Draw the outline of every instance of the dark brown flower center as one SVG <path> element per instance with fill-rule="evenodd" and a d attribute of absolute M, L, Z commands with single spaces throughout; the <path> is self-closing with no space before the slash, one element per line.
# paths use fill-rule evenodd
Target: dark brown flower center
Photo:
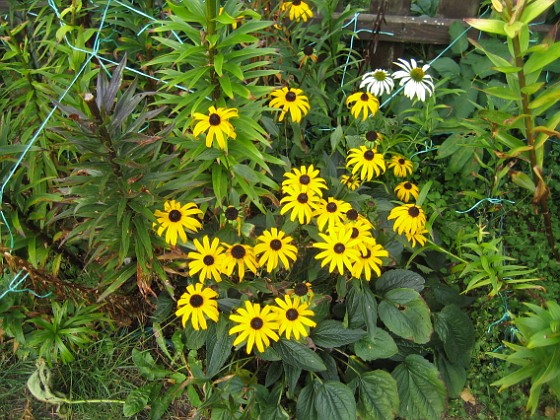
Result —
<path fill-rule="evenodd" d="M 361 101 L 367 102 L 369 99 L 369 95 L 366 93 L 362 93 L 362 95 L 360 97 Z"/>
<path fill-rule="evenodd" d="M 368 259 L 371 255 L 371 251 L 368 249 L 367 249 L 365 254 L 361 253 L 361 258 L 364 259 Z"/>
<path fill-rule="evenodd" d="M 178 210 L 174 209 L 169 212 L 168 217 L 170 221 L 175 223 L 180 221 L 182 216 L 181 212 Z"/>
<path fill-rule="evenodd" d="M 262 328 L 264 324 L 263 320 L 259 317 L 255 317 L 250 321 L 250 325 L 253 330 L 258 330 Z"/>
<path fill-rule="evenodd" d="M 307 194 L 305 193 L 300 193 L 297 198 L 297 201 L 302 204 L 306 204 L 307 203 L 309 198 Z"/>
<path fill-rule="evenodd" d="M 221 121 L 221 119 L 219 115 L 215 113 L 211 113 L 209 117 L 209 121 L 210 125 L 215 126 L 216 126 L 220 125 Z"/>
<path fill-rule="evenodd" d="M 309 56 L 307 57 L 312 56 L 314 50 L 312 46 L 308 45 L 303 48 L 303 51 L 304 55 Z"/>
<path fill-rule="evenodd" d="M 350 209 L 350 210 L 346 212 L 346 214 L 349 220 L 353 221 L 358 219 L 359 214 L 357 210 L 353 209 Z"/>
<path fill-rule="evenodd" d="M 338 254 L 340 254 L 344 253 L 345 249 L 345 248 L 344 244 L 340 243 L 336 243 L 333 248 L 334 252 Z"/>
<path fill-rule="evenodd" d="M 331 213 L 333 213 L 337 211 L 337 207 L 336 203 L 332 202 L 329 202 L 326 207 L 326 210 Z"/>
<path fill-rule="evenodd" d="M 419 216 L 420 212 L 419 208 L 415 206 L 413 206 L 409 208 L 408 211 L 409 216 L 413 217 L 414 218 Z"/>
<path fill-rule="evenodd" d="M 357 237 L 358 237 L 359 233 L 359 230 L 357 228 L 353 227 L 352 230 L 351 238 L 353 239 Z"/>
<path fill-rule="evenodd" d="M 412 189 L 412 184 L 409 182 L 407 182 L 403 185 L 404 189 L 408 190 Z"/>
<path fill-rule="evenodd" d="M 286 101 L 291 102 L 295 101 L 297 96 L 295 92 L 289 91 L 285 96 Z"/>
<path fill-rule="evenodd" d="M 298 311 L 295 309 L 291 308 L 286 311 L 286 318 L 291 321 L 293 321 L 297 319 L 299 315 Z"/>
<path fill-rule="evenodd" d="M 239 212 L 235 207 L 229 206 L 231 207 L 226 208 L 225 212 L 225 216 L 227 220 L 233 221 L 234 220 L 238 217 L 239 213 Z"/>
<path fill-rule="evenodd" d="M 204 300 L 202 296 L 198 294 L 195 294 L 190 297 L 189 302 L 192 307 L 197 308 L 202 306 L 204 302 Z"/>
<path fill-rule="evenodd" d="M 310 175 L 303 174 L 305 175 L 301 175 L 299 179 L 300 184 L 304 185 L 308 185 L 309 184 L 311 180 L 309 176 Z"/>
<path fill-rule="evenodd" d="M 300 6 L 301 4 L 301 0 L 294 0 L 293 2 L 292 0 L 292 5 L 295 6 Z"/>
<path fill-rule="evenodd" d="M 365 136 L 368 141 L 372 142 L 378 139 L 378 135 L 376 131 L 371 130 L 367 132 Z"/>
<path fill-rule="evenodd" d="M 302 297 L 306 295 L 307 295 L 308 291 L 309 291 L 308 286 L 304 283 L 297 283 L 294 288 L 294 293 L 298 296 Z"/>
<path fill-rule="evenodd" d="M 203 262 L 206 266 L 210 266 L 213 265 L 215 260 L 213 256 L 211 255 L 207 255 L 203 257 Z"/>
<path fill-rule="evenodd" d="M 398 160 L 398 162 L 400 165 L 404 165 L 405 163 L 405 159 L 401 158 Z"/>
<path fill-rule="evenodd" d="M 234 258 L 238 259 L 242 259 L 246 254 L 246 252 L 245 248 L 241 245 L 234 245 L 231 249 L 231 254 Z"/>
<path fill-rule="evenodd" d="M 366 150 L 363 155 L 364 159 L 368 160 L 369 161 L 373 160 L 375 153 L 371 150 Z"/>
<path fill-rule="evenodd" d="M 282 247 L 282 242 L 278 239 L 274 239 L 270 241 L 270 248 L 273 250 L 277 251 L 281 249 Z"/>

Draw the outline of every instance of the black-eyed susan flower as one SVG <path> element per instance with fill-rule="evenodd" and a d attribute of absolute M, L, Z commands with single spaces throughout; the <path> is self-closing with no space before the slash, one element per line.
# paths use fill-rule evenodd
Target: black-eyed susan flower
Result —
<path fill-rule="evenodd" d="M 308 63 L 308 61 L 315 62 L 317 62 L 318 58 L 316 54 L 315 55 L 315 50 L 313 46 L 309 45 L 308 45 L 303 48 L 303 50 L 298 53 L 300 67 Z"/>
<path fill-rule="evenodd" d="M 422 208 L 414 204 L 403 204 L 392 209 L 387 219 L 390 220 L 395 220 L 393 227 L 393 230 L 399 234 L 403 234 L 404 233 L 412 236 L 415 235 L 425 227 L 426 221 L 426 216 Z"/>
<path fill-rule="evenodd" d="M 422 246 L 424 246 L 427 241 L 427 239 L 426 235 L 429 231 L 424 227 L 417 232 L 412 234 L 404 232 L 407 239 L 411 244 L 412 247 L 415 247 L 417 243 L 421 245 Z"/>
<path fill-rule="evenodd" d="M 352 208 L 350 204 L 344 201 L 330 197 L 326 200 L 321 198 L 318 202 L 313 213 L 313 217 L 317 217 L 316 222 L 320 231 L 322 231 L 326 228 L 330 229 L 339 224 L 344 218 L 346 212 Z"/>
<path fill-rule="evenodd" d="M 413 170 L 413 164 L 410 160 L 403 157 L 399 155 L 393 155 L 388 165 L 389 168 L 393 168 L 394 174 L 397 178 L 398 177 L 404 178 L 412 174 Z"/>
<path fill-rule="evenodd" d="M 159 210 L 155 210 L 154 214 L 157 219 L 157 235 L 162 236 L 165 230 L 165 241 L 170 245 L 175 246 L 179 237 L 183 243 L 187 241 L 187 237 L 185 229 L 196 233 L 202 226 L 201 222 L 194 216 L 202 215 L 202 211 L 193 203 L 188 203 L 184 205 L 174 200 L 169 200 L 164 203 L 164 211 Z"/>
<path fill-rule="evenodd" d="M 245 275 L 246 269 L 248 269 L 255 274 L 257 270 L 257 262 L 255 257 L 253 248 L 248 245 L 238 243 L 231 245 L 224 243 L 226 250 L 223 262 L 223 271 L 227 276 L 231 275 L 237 266 L 237 272 L 240 282 L 243 281 Z"/>
<path fill-rule="evenodd" d="M 360 187 L 361 185 L 361 181 L 359 177 L 351 174 L 349 175 L 344 173 L 341 177 L 340 182 L 352 191 L 353 191 Z"/>
<path fill-rule="evenodd" d="M 282 183 L 282 191 L 286 193 L 303 192 L 311 192 L 322 198 L 323 190 L 328 188 L 324 179 L 320 177 L 320 171 L 311 164 L 307 167 L 302 165 L 300 169 L 294 168 L 289 172 L 284 173 L 284 178 L 286 178 Z"/>
<path fill-rule="evenodd" d="M 298 22 L 302 19 L 305 23 L 309 18 L 313 17 L 313 13 L 309 6 L 306 2 L 299 0 L 294 0 L 290 2 L 286 2 L 282 3 L 281 7 L 281 11 L 289 11 L 289 19 Z"/>
<path fill-rule="evenodd" d="M 194 285 L 188 285 L 184 294 L 183 293 L 177 303 L 178 308 L 175 313 L 177 317 L 181 317 L 183 328 L 190 319 L 192 325 L 195 330 L 207 330 L 207 318 L 217 323 L 219 316 L 218 307 L 216 299 L 218 295 L 214 290 L 208 287 L 203 288 L 201 282 Z"/>
<path fill-rule="evenodd" d="M 351 238 L 356 241 L 356 246 L 360 251 L 364 251 L 367 245 L 371 245 L 376 243 L 375 239 L 373 236 L 372 231 L 373 225 L 366 219 L 362 217 L 354 221 L 348 222 L 346 224 L 343 228 L 345 229 L 349 229 L 352 231 Z"/>
<path fill-rule="evenodd" d="M 314 293 L 312 289 L 312 284 L 309 282 L 299 282 L 294 285 L 292 289 L 287 289 L 286 292 L 288 295 L 293 296 L 294 295 L 299 297 L 301 301 L 305 302 L 313 300 Z"/>
<path fill-rule="evenodd" d="M 418 200 L 419 191 L 419 187 L 409 181 L 404 181 L 399 184 L 395 187 L 394 191 L 399 199 L 405 203 L 409 203 L 411 196 L 414 200 Z"/>
<path fill-rule="evenodd" d="M 375 143 L 379 143 L 383 141 L 383 136 L 381 133 L 374 130 L 370 130 L 366 132 L 365 137 L 367 141 Z"/>
<path fill-rule="evenodd" d="M 206 234 L 202 239 L 202 243 L 197 239 L 192 240 L 196 250 L 189 252 L 187 256 L 190 260 L 189 265 L 189 275 L 193 276 L 198 273 L 200 282 L 202 283 L 207 279 L 212 278 L 217 282 L 221 282 L 222 266 L 224 254 L 224 249 L 218 238 L 214 238 L 211 243 L 209 238 Z"/>
<path fill-rule="evenodd" d="M 362 80 L 359 86 L 360 89 L 365 88 L 370 93 L 377 97 L 379 97 L 386 93 L 390 93 L 394 87 L 394 81 L 390 75 L 386 70 L 381 69 L 377 69 L 373 71 L 366 73 L 362 76 Z"/>
<path fill-rule="evenodd" d="M 293 336 L 297 341 L 302 337 L 307 337 L 309 333 L 307 327 L 316 327 L 316 322 L 309 318 L 315 315 L 313 311 L 309 309 L 309 304 L 301 301 L 297 295 L 292 298 L 288 295 L 284 295 L 284 299 L 276 298 L 275 301 L 278 306 L 273 308 L 277 313 L 279 326 L 278 331 L 278 335 L 285 335 L 288 340 Z"/>
<path fill-rule="evenodd" d="M 292 244 L 293 240 L 291 236 L 286 235 L 283 231 L 276 228 L 272 228 L 269 230 L 265 230 L 261 235 L 257 237 L 257 243 L 254 248 L 254 253 L 259 256 L 258 263 L 261 267 L 266 267 L 267 272 L 271 272 L 278 266 L 280 261 L 281 261 L 285 269 L 289 269 L 292 262 L 297 259 L 297 247 Z"/>
<path fill-rule="evenodd" d="M 369 181 L 378 176 L 386 171 L 386 167 L 383 155 L 384 154 L 378 153 L 376 149 L 369 149 L 364 146 L 360 146 L 360 148 L 351 148 L 348 154 L 347 168 L 351 169 L 352 174 L 356 174 L 359 173 L 360 178 L 365 181 Z"/>
<path fill-rule="evenodd" d="M 216 138 L 219 148 L 223 150 L 227 150 L 227 138 L 230 137 L 235 140 L 236 134 L 234 127 L 229 121 L 229 119 L 238 117 L 238 110 L 235 108 L 215 108 L 215 106 L 210 106 L 208 110 L 208 115 L 200 113 L 194 113 L 193 117 L 197 122 L 194 128 L 193 133 L 194 137 L 197 137 L 204 132 L 206 132 L 206 145 L 209 149 L 213 144 L 214 138 Z"/>
<path fill-rule="evenodd" d="M 352 233 L 352 229 L 332 229 L 328 234 L 318 233 L 322 240 L 314 243 L 313 247 L 323 250 L 315 256 L 315 259 L 321 260 L 321 268 L 328 264 L 330 273 L 337 269 L 339 274 L 343 275 L 345 266 L 350 272 L 352 269 L 352 265 L 359 257 L 359 252 L 356 247 L 357 242 L 351 238 Z"/>
<path fill-rule="evenodd" d="M 374 96 L 370 93 L 366 92 L 356 92 L 348 97 L 345 104 L 349 107 L 351 106 L 351 112 L 353 116 L 358 119 L 362 113 L 362 118 L 365 122 L 369 115 L 374 116 L 379 109 L 379 100 Z M 355 105 L 350 106 L 353 102 Z"/>
<path fill-rule="evenodd" d="M 426 73 L 430 66 L 426 64 L 420 67 L 414 59 L 409 62 L 400 58 L 394 64 L 403 69 L 393 73 L 392 77 L 396 80 L 400 80 L 400 86 L 404 86 L 404 95 L 412 100 L 416 97 L 423 102 L 433 94 L 435 88 L 431 76 Z"/>
<path fill-rule="evenodd" d="M 280 214 L 283 215 L 290 212 L 290 220 L 293 221 L 297 220 L 301 224 L 307 224 L 311 222 L 314 209 L 320 199 L 321 198 L 311 192 L 306 193 L 304 192 L 293 192 L 288 194 L 279 201 L 283 205 L 280 210 Z"/>
<path fill-rule="evenodd" d="M 281 109 L 282 111 L 279 118 L 279 122 L 283 120 L 285 115 L 289 112 L 293 122 L 300 122 L 303 116 L 307 114 L 310 108 L 308 99 L 304 94 L 303 90 L 296 88 L 283 87 L 274 91 L 270 94 L 273 99 L 270 102 L 270 106 L 274 108 Z"/>
<path fill-rule="evenodd" d="M 351 273 L 353 277 L 370 281 L 372 276 L 373 271 L 379 278 L 381 275 L 380 267 L 382 266 L 382 262 L 381 258 L 389 257 L 388 251 L 374 241 L 373 243 L 369 243 L 360 252 L 359 258 L 354 262 Z"/>
<path fill-rule="evenodd" d="M 229 330 L 229 335 L 238 334 L 233 344 L 235 347 L 246 341 L 246 353 L 250 354 L 254 346 L 262 353 L 271 344 L 271 340 L 278 341 L 279 337 L 277 333 L 278 327 L 277 315 L 270 305 L 265 305 L 262 309 L 260 304 L 245 301 L 245 308 L 238 308 L 235 313 L 230 315 L 229 319 L 237 324 Z"/>

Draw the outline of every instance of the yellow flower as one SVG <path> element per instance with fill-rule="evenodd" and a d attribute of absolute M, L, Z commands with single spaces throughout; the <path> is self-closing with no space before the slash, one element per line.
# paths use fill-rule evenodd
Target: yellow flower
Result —
<path fill-rule="evenodd" d="M 351 169 L 352 174 L 356 174 L 360 171 L 359 176 L 363 181 L 369 181 L 373 179 L 374 175 L 377 177 L 381 174 L 385 172 L 386 168 L 383 154 L 378 153 L 376 149 L 369 149 L 364 146 L 360 146 L 360 148 L 353 148 L 349 151 L 347 164 L 347 168 Z"/>
<path fill-rule="evenodd" d="M 223 272 L 229 276 L 233 273 L 234 268 L 237 267 L 237 270 L 240 282 L 243 281 L 245 275 L 246 267 L 255 274 L 257 270 L 257 264 L 252 246 L 250 246 L 237 243 L 232 245 L 224 244 L 227 248 L 225 257 L 223 263 Z"/>
<path fill-rule="evenodd" d="M 342 184 L 348 186 L 346 187 L 352 191 L 353 191 L 360 187 L 361 185 L 361 181 L 359 177 L 359 176 L 343 174 L 341 177 L 340 181 Z"/>
<path fill-rule="evenodd" d="M 408 181 L 404 181 L 399 184 L 395 187 L 394 191 L 399 199 L 407 204 L 410 200 L 411 196 L 417 201 L 419 193 L 419 187 L 414 184 Z"/>
<path fill-rule="evenodd" d="M 300 122 L 303 116 L 307 114 L 310 108 L 308 99 L 304 94 L 302 89 L 284 87 L 271 92 L 271 96 L 274 98 L 270 101 L 270 106 L 278 109 L 282 109 L 279 119 L 279 122 L 283 120 L 285 115 L 289 112 L 293 122 Z"/>
<path fill-rule="evenodd" d="M 219 316 L 217 301 L 214 299 L 219 295 L 212 289 L 207 287 L 203 289 L 203 286 L 200 282 L 195 285 L 191 285 L 187 286 L 186 291 L 180 298 L 177 303 L 178 308 L 175 315 L 182 318 L 182 324 L 184 328 L 190 317 L 192 326 L 196 330 L 202 329 L 206 331 L 207 327 L 206 317 L 217 323 Z"/>
<path fill-rule="evenodd" d="M 399 177 L 404 178 L 412 174 L 413 170 L 413 162 L 399 155 L 393 155 L 388 165 L 389 168 L 393 168 L 395 177 Z"/>
<path fill-rule="evenodd" d="M 323 194 L 322 189 L 326 189 L 328 188 L 324 179 L 320 177 L 320 171 L 311 164 L 307 167 L 302 165 L 300 169 L 294 168 L 289 172 L 284 173 L 285 180 L 282 183 L 282 191 L 289 194 L 305 192 L 303 193 L 311 192 L 316 194 L 321 198 Z"/>
<path fill-rule="evenodd" d="M 351 108 L 351 113 L 357 120 L 362 112 L 362 118 L 365 122 L 370 112 L 373 117 L 379 109 L 379 101 L 376 97 L 369 93 L 365 92 L 356 92 L 348 97 L 345 104 L 349 107 L 351 103 L 355 103 Z"/>
<path fill-rule="evenodd" d="M 307 23 L 308 18 L 313 17 L 313 13 L 310 8 L 308 4 L 303 1 L 299 0 L 294 0 L 290 2 L 284 2 L 281 6 L 281 11 L 289 10 L 289 19 L 293 21 L 300 22 L 298 21 L 302 20 Z"/>
<path fill-rule="evenodd" d="M 405 233 L 407 240 L 411 243 L 412 247 L 415 247 L 417 243 L 421 245 L 422 246 L 424 246 L 427 241 L 427 237 L 424 235 L 428 233 L 428 230 L 424 227 L 417 232 L 413 234 L 406 232 Z"/>
<path fill-rule="evenodd" d="M 292 237 L 288 236 L 281 230 L 280 231 L 276 228 L 272 228 L 269 230 L 265 230 L 262 235 L 258 236 L 257 239 L 258 243 L 254 246 L 254 251 L 256 255 L 260 255 L 258 262 L 259 266 L 264 266 L 266 263 L 266 270 L 270 273 L 277 267 L 280 260 L 286 269 L 290 269 L 290 260 L 295 261 L 297 258 L 297 250 L 296 246 L 292 245 Z"/>
<path fill-rule="evenodd" d="M 279 308 L 273 308 L 277 313 L 279 325 L 278 334 L 280 335 L 284 334 L 288 340 L 291 338 L 292 333 L 297 341 L 302 337 L 308 337 L 308 332 L 306 327 L 315 327 L 316 323 L 308 317 L 314 316 L 314 312 L 309 309 L 309 304 L 305 302 L 301 302 L 299 297 L 295 296 L 293 301 L 289 295 L 285 295 L 284 299 L 276 298 L 275 301 Z"/>
<path fill-rule="evenodd" d="M 374 241 L 366 245 L 360 252 L 359 258 L 354 263 L 352 267 L 352 276 L 359 279 L 364 278 L 368 281 L 370 281 L 372 276 L 372 270 L 379 278 L 381 274 L 380 266 L 383 264 L 381 258 L 390 256 L 389 255 L 388 251 Z"/>
<path fill-rule="evenodd" d="M 236 314 L 231 314 L 229 319 L 238 324 L 229 330 L 229 335 L 238 333 L 239 334 L 232 345 L 236 346 L 246 341 L 246 351 L 249 355 L 255 345 L 260 353 L 264 352 L 266 347 L 270 346 L 270 340 L 278 341 L 279 337 L 277 333 L 278 327 L 277 315 L 271 306 L 266 305 L 261 309 L 260 304 L 245 301 L 245 308 L 238 308 Z"/>
<path fill-rule="evenodd" d="M 290 211 L 290 220 L 295 222 L 296 218 L 300 224 L 306 224 L 311 222 L 313 215 L 313 211 L 320 198 L 312 192 L 307 193 L 303 192 L 299 193 L 294 192 L 287 195 L 280 200 L 280 204 L 283 204 L 279 214 L 283 215 Z"/>
<path fill-rule="evenodd" d="M 178 235 L 183 243 L 187 241 L 185 229 L 196 233 L 202 226 L 199 220 L 190 216 L 198 215 L 202 215 L 202 211 L 193 203 L 188 203 L 183 206 L 175 200 L 165 201 L 164 207 L 164 211 L 158 210 L 154 211 L 158 226 L 157 235 L 162 236 L 164 231 L 166 231 L 165 241 L 174 247 L 177 243 Z"/>
<path fill-rule="evenodd" d="M 224 250 L 218 238 L 214 238 L 211 244 L 207 235 L 202 238 L 202 243 L 195 238 L 193 242 L 197 251 L 198 252 L 189 252 L 187 256 L 191 260 L 189 264 L 189 275 L 192 276 L 199 272 L 199 280 L 202 284 L 207 278 L 212 278 L 217 282 L 221 282 L 222 266 L 224 254 Z"/>
<path fill-rule="evenodd" d="M 422 208 L 414 204 L 403 204 L 405 205 L 398 206 L 392 209 L 387 219 L 391 220 L 395 219 L 393 230 L 399 234 L 403 234 L 404 233 L 412 237 L 416 235 L 425 228 L 426 220 L 425 214 Z"/>
<path fill-rule="evenodd" d="M 317 217 L 317 225 L 320 231 L 323 231 L 325 227 L 332 229 L 343 220 L 346 212 L 352 208 L 350 204 L 342 200 L 338 200 L 330 196 L 327 200 L 320 199 L 315 208 L 313 215 L 313 217 Z"/>
<path fill-rule="evenodd" d="M 208 148 L 212 147 L 214 138 L 216 138 L 219 148 L 223 150 L 227 150 L 227 145 L 226 141 L 228 137 L 235 139 L 236 137 L 236 133 L 233 126 L 229 121 L 229 119 L 238 117 L 238 110 L 235 108 L 216 108 L 213 106 L 209 106 L 208 115 L 200 113 L 194 113 L 193 118 L 199 122 L 195 126 L 193 133 L 194 137 L 198 137 L 202 133 L 208 131 L 206 137 L 206 145 Z"/>
<path fill-rule="evenodd" d="M 337 268 L 340 275 L 344 275 L 344 266 L 351 272 L 353 262 L 359 258 L 359 252 L 356 247 L 358 241 L 351 239 L 352 229 L 333 229 L 327 234 L 319 233 L 319 236 L 324 240 L 313 243 L 313 247 L 323 250 L 315 256 L 315 259 L 322 259 L 321 268 L 329 263 L 329 272 L 331 273 Z"/>

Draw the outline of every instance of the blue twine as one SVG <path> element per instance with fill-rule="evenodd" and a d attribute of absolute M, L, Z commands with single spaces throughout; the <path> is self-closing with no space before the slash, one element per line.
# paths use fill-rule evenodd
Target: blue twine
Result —
<path fill-rule="evenodd" d="M 9 293 L 21 293 L 28 292 L 39 298 L 44 298 L 49 296 L 52 292 L 49 292 L 44 295 L 39 295 L 34 291 L 30 289 L 26 288 L 22 289 L 17 289 L 29 275 L 29 272 L 25 273 L 25 275 L 21 276 L 23 269 L 10 281 L 6 290 L 0 294 L 0 301 Z"/>
<path fill-rule="evenodd" d="M 469 209 L 464 211 L 455 210 L 457 214 L 458 213 L 462 214 L 467 213 L 478 207 L 481 204 L 486 201 L 490 203 L 491 204 L 500 204 L 502 203 L 515 204 L 515 202 L 510 200 L 504 199 L 491 198 L 487 197 L 478 201 L 478 202 Z"/>

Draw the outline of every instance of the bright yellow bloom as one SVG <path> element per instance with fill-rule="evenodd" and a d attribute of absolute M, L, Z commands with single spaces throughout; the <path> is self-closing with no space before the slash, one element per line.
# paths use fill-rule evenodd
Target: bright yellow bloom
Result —
<path fill-rule="evenodd" d="M 419 187 L 414 184 L 408 181 L 404 181 L 399 184 L 395 187 L 394 191 L 399 199 L 405 203 L 409 203 L 411 196 L 417 201 L 419 194 Z"/>
<path fill-rule="evenodd" d="M 376 149 L 369 149 L 364 146 L 360 146 L 360 148 L 353 148 L 349 151 L 347 164 L 347 168 L 351 168 L 352 174 L 356 174 L 360 171 L 359 176 L 362 180 L 369 181 L 373 179 L 374 175 L 377 177 L 381 174 L 385 172 L 386 168 L 383 154 L 378 153 Z"/>
<path fill-rule="evenodd" d="M 393 168 L 395 177 L 407 178 L 406 177 L 412 174 L 413 170 L 413 162 L 399 155 L 393 155 L 388 165 L 389 168 Z"/>
<path fill-rule="evenodd" d="M 315 259 L 322 259 L 321 268 L 329 263 L 329 272 L 331 273 L 337 268 L 340 275 L 344 275 L 344 266 L 350 271 L 352 270 L 352 265 L 359 257 L 359 252 L 356 247 L 358 241 L 351 239 L 352 229 L 332 229 L 328 234 L 319 233 L 319 236 L 324 240 L 313 243 L 313 247 L 323 250 L 315 256 Z"/>
<path fill-rule="evenodd" d="M 425 228 L 426 220 L 426 216 L 422 208 L 414 204 L 403 204 L 405 205 L 398 206 L 392 209 L 387 219 L 391 220 L 395 219 L 393 230 L 399 234 L 403 234 L 404 233 L 408 235 L 413 236 L 420 232 Z"/>
<path fill-rule="evenodd" d="M 207 278 L 212 278 L 217 282 L 221 282 L 222 266 L 224 255 L 224 249 L 218 238 L 214 238 L 211 244 L 208 236 L 204 236 L 202 239 L 202 243 L 196 239 L 193 240 L 197 252 L 192 251 L 188 253 L 187 257 L 191 260 L 189 264 L 189 275 L 192 276 L 199 273 L 199 280 L 202 284 Z"/>
<path fill-rule="evenodd" d="M 346 212 L 353 208 L 350 204 L 342 200 L 338 200 L 330 196 L 327 200 L 321 199 L 318 202 L 313 213 L 313 217 L 317 217 L 317 225 L 320 231 L 322 231 L 326 228 L 331 229 L 335 226 L 343 221 Z"/>
<path fill-rule="evenodd" d="M 302 20 L 307 23 L 308 18 L 313 17 L 313 13 L 308 4 L 303 1 L 299 0 L 294 0 L 290 2 L 284 2 L 281 6 L 281 11 L 289 10 L 289 19 L 293 21 L 300 22 L 298 21 Z"/>
<path fill-rule="evenodd" d="M 297 247 L 292 244 L 292 237 L 286 235 L 283 231 L 276 228 L 272 228 L 269 230 L 265 230 L 262 235 L 258 236 L 257 239 L 258 243 L 254 246 L 254 251 L 256 255 L 260 255 L 258 262 L 259 266 L 264 267 L 266 263 L 266 271 L 270 273 L 278 266 L 280 260 L 286 269 L 290 269 L 290 260 L 295 261 L 297 258 Z"/>
<path fill-rule="evenodd" d="M 245 308 L 238 308 L 236 313 L 230 315 L 230 320 L 238 324 L 229 330 L 229 335 L 238 333 L 239 334 L 232 345 L 236 346 L 246 341 L 246 353 L 250 354 L 255 344 L 259 352 L 264 352 L 266 347 L 270 346 L 270 340 L 278 341 L 279 337 L 277 333 L 278 327 L 277 315 L 271 306 L 266 305 L 261 309 L 260 304 L 245 301 Z"/>
<path fill-rule="evenodd" d="M 354 263 L 352 269 L 352 276 L 359 279 L 364 278 L 368 281 L 370 281 L 372 276 L 372 270 L 379 278 L 381 274 L 380 266 L 383 264 L 381 258 L 390 256 L 389 255 L 388 251 L 374 241 L 371 243 L 367 244 L 363 250 L 361 250 L 359 257 Z"/>
<path fill-rule="evenodd" d="M 315 327 L 316 323 L 308 317 L 314 316 L 314 312 L 309 309 L 309 304 L 305 302 L 301 302 L 299 296 L 294 296 L 293 301 L 289 295 L 285 295 L 284 299 L 276 298 L 275 301 L 279 308 L 273 308 L 277 313 L 279 325 L 278 333 L 280 335 L 284 334 L 288 340 L 291 338 L 292 333 L 297 341 L 302 337 L 308 337 L 308 332 L 306 327 Z"/>
<path fill-rule="evenodd" d="M 412 247 L 415 247 L 417 243 L 421 245 L 422 246 L 424 246 L 427 241 L 427 237 L 424 235 L 428 233 L 428 230 L 424 227 L 417 232 L 413 234 L 410 234 L 406 232 L 405 233 L 407 240 L 411 243 Z"/>
<path fill-rule="evenodd" d="M 236 266 L 240 283 L 244 279 L 246 268 L 247 268 L 255 274 L 257 270 L 257 264 L 253 249 L 251 246 L 240 244 L 239 243 L 231 245 L 224 243 L 226 250 L 225 257 L 223 263 L 223 272 L 230 277 Z"/>
<path fill-rule="evenodd" d="M 154 212 L 157 222 L 158 227 L 157 234 L 162 237 L 164 231 L 166 231 L 165 241 L 170 245 L 175 246 L 179 237 L 184 244 L 187 240 L 185 229 L 196 233 L 202 226 L 201 222 L 194 217 L 190 216 L 202 215 L 202 211 L 193 203 L 188 203 L 183 206 L 178 202 L 174 200 L 165 201 L 164 207 L 164 211 L 158 210 Z"/>
<path fill-rule="evenodd" d="M 196 330 L 202 329 L 206 331 L 207 327 L 206 317 L 217 323 L 219 316 L 218 307 L 216 299 L 218 295 L 214 290 L 208 287 L 204 288 L 200 282 L 195 285 L 191 285 L 187 286 L 186 291 L 180 298 L 177 303 L 178 308 L 175 314 L 178 317 L 182 317 L 182 324 L 184 328 L 190 317 L 192 326 Z"/>
<path fill-rule="evenodd" d="M 303 192 L 299 193 L 294 192 L 287 195 L 280 200 L 280 204 L 283 204 L 279 214 L 283 215 L 290 211 L 290 220 L 295 222 L 296 218 L 300 224 L 306 224 L 311 222 L 313 216 L 313 212 L 320 198 L 312 192 L 306 193 Z"/>
<path fill-rule="evenodd" d="M 302 89 L 284 87 L 271 92 L 271 96 L 274 98 L 270 101 L 270 106 L 282 110 L 278 121 L 282 121 L 285 115 L 289 112 L 293 122 L 300 122 L 303 116 L 307 114 L 310 108 L 308 99 L 304 94 Z"/>
<path fill-rule="evenodd" d="M 359 177 L 359 176 L 343 174 L 341 177 L 340 181 L 342 184 L 348 186 L 346 187 L 352 191 L 353 191 L 360 187 L 361 185 L 361 181 Z"/>
<path fill-rule="evenodd" d="M 349 108 L 351 103 L 354 103 L 351 108 L 351 113 L 357 120 L 362 112 L 362 119 L 365 121 L 368 117 L 368 115 L 374 116 L 377 112 L 380 106 L 379 101 L 376 97 L 369 93 L 365 92 L 358 92 L 349 96 L 346 101 L 346 104 Z"/>
<path fill-rule="evenodd" d="M 226 141 L 228 137 L 235 139 L 236 137 L 236 133 L 233 126 L 229 121 L 229 119 L 238 117 L 238 110 L 235 108 L 216 108 L 213 106 L 209 106 L 208 115 L 200 113 L 194 113 L 193 118 L 199 122 L 195 126 L 193 133 L 194 137 L 198 137 L 202 133 L 208 131 L 206 135 L 206 145 L 209 149 L 213 144 L 214 137 L 217 139 L 218 147 L 223 150 L 227 150 L 227 145 Z"/>
<path fill-rule="evenodd" d="M 322 189 L 328 189 L 325 180 L 319 176 L 320 174 L 319 169 L 315 169 L 312 164 L 307 167 L 302 165 L 300 169 L 294 168 L 289 172 L 284 173 L 284 178 L 286 178 L 282 183 L 282 191 L 289 194 L 305 192 L 304 193 L 312 192 L 316 194 L 320 197 L 322 197 L 323 193 Z"/>

